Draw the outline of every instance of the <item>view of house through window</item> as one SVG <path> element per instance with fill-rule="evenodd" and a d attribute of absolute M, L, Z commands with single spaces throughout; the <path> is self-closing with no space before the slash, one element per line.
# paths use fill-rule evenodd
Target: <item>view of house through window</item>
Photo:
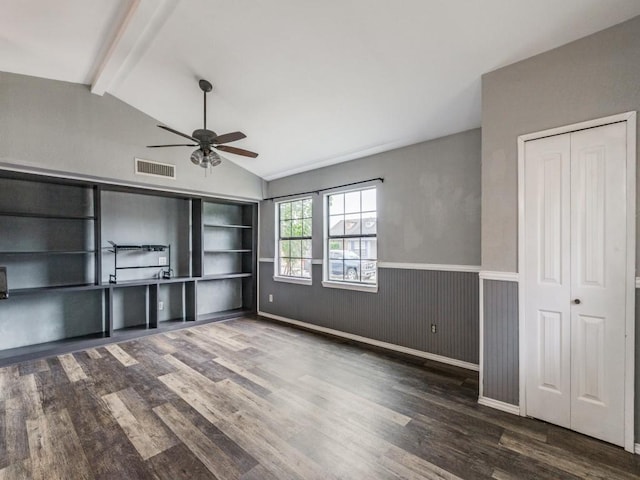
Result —
<path fill-rule="evenodd" d="M 361 190 L 328 195 L 327 201 L 328 205 L 328 235 L 326 248 L 328 252 L 328 263 L 325 270 L 326 279 L 332 281 L 342 281 L 352 283 L 377 284 L 377 231 L 376 188 L 368 188 Z"/>
<path fill-rule="evenodd" d="M 311 278 L 312 250 L 311 244 L 312 232 L 312 202 L 309 198 L 277 203 L 278 231 L 278 275 L 286 277 Z"/>

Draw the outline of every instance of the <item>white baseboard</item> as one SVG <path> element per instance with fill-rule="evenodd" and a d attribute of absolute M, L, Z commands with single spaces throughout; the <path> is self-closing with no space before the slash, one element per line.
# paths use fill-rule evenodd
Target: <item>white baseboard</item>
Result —
<path fill-rule="evenodd" d="M 635 454 L 640 454 L 640 444 L 638 443 L 637 442 L 634 446 L 634 450 Z"/>
<path fill-rule="evenodd" d="M 486 397 L 480 396 L 478 399 L 478 403 L 485 406 L 489 407 L 512 414 L 516 415 L 520 415 L 520 410 L 519 406 L 510 404 L 500 401 Z"/>
<path fill-rule="evenodd" d="M 356 335 L 296 320 L 272 314 L 266 312 L 258 311 L 258 315 L 317 331 L 367 344 L 372 345 L 394 351 L 411 355 L 474 371 L 479 371 L 479 366 L 476 364 L 418 350 L 393 344 Z"/>

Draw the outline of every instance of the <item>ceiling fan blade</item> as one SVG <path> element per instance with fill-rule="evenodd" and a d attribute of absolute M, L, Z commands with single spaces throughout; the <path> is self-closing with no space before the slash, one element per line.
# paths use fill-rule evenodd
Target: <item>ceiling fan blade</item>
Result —
<path fill-rule="evenodd" d="M 158 127 L 168 131 L 186 138 L 195 142 L 199 142 L 196 138 L 180 132 L 169 127 L 161 125 L 158 125 Z"/>
<path fill-rule="evenodd" d="M 183 146 L 194 147 L 199 146 L 199 144 L 170 144 L 166 145 L 150 145 L 146 147 L 149 148 L 154 148 L 173 147 Z"/>
<path fill-rule="evenodd" d="M 258 154 L 250 151 L 230 146 L 221 145 L 219 146 L 215 146 L 216 149 L 226 152 L 248 157 L 255 158 L 259 155 Z"/>
<path fill-rule="evenodd" d="M 246 135 L 241 132 L 233 132 L 217 136 L 212 143 L 215 144 L 221 144 L 228 143 L 246 138 Z"/>

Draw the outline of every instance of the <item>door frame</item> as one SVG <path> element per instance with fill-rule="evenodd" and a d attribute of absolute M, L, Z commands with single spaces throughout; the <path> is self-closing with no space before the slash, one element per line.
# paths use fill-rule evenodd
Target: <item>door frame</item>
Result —
<path fill-rule="evenodd" d="M 626 123 L 627 156 L 626 160 L 627 176 L 627 219 L 626 224 L 627 256 L 626 283 L 625 356 L 624 449 L 634 453 L 634 439 L 635 339 L 636 237 L 636 111 L 631 111 L 615 115 L 518 136 L 518 286 L 519 368 L 519 399 L 521 416 L 527 416 L 526 395 L 526 343 L 524 334 L 525 320 L 525 300 L 526 295 L 524 279 L 525 263 L 523 254 L 525 245 L 525 142 L 539 139 L 617 123 Z"/>

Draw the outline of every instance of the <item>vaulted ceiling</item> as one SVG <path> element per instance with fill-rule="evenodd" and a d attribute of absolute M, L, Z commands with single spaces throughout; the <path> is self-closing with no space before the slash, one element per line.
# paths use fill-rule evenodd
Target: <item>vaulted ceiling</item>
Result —
<path fill-rule="evenodd" d="M 209 127 L 220 133 L 241 130 L 249 137 L 232 145 L 261 153 L 257 160 L 226 154 L 227 158 L 267 180 L 376 153 L 480 126 L 480 79 L 482 74 L 582 37 L 640 14 L 639 0 L 115 0 L 0 0 L 0 70 L 91 85 L 93 93 L 112 95 L 172 127 L 189 133 L 202 124 L 202 95 L 196 80 L 204 77 L 215 85 L 209 100 Z M 189 149 L 176 149 L 176 161 L 188 161 Z M 181 139 L 166 133 L 167 144 Z"/>

